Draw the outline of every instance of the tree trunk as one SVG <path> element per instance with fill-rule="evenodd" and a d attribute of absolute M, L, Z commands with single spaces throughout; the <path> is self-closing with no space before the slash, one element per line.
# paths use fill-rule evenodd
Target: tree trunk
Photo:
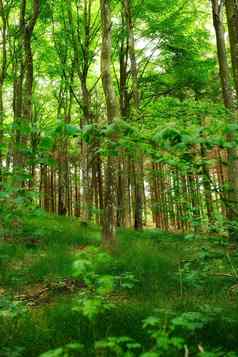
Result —
<path fill-rule="evenodd" d="M 232 61 L 233 75 L 235 86 L 237 97 L 238 100 L 238 1 L 236 0 L 225 0 L 226 11 L 227 17 L 229 35 L 230 43 L 231 59 Z"/>
<path fill-rule="evenodd" d="M 113 84 L 111 71 L 112 63 L 112 28 L 111 17 L 110 0 L 100 0 L 101 19 L 102 29 L 101 61 L 101 72 L 102 84 L 106 102 L 107 116 L 108 124 L 111 124 L 115 119 L 119 117 L 119 109 Z M 110 245 L 115 238 L 115 218 L 114 195 L 114 180 L 113 176 L 114 168 L 114 159 L 109 152 L 106 165 L 105 174 L 105 186 L 104 205 L 103 228 L 103 242 Z"/>
<path fill-rule="evenodd" d="M 3 127 L 4 116 L 3 95 L 3 87 L 5 79 L 7 66 L 7 51 L 6 44 L 7 46 L 6 39 L 7 20 L 6 15 L 4 9 L 3 1 L 1 0 L 0 1 L 0 16 L 2 23 L 2 34 L 1 53 L 2 61 L 0 71 L 0 189 L 2 184 L 3 178 L 3 157 L 2 148 L 1 146 L 3 142 Z"/>
<path fill-rule="evenodd" d="M 26 128 L 31 128 L 32 112 L 32 101 L 33 79 L 33 58 L 31 45 L 32 37 L 35 25 L 40 12 L 40 0 L 34 0 L 32 6 L 32 13 L 30 19 L 26 21 L 26 0 L 22 0 L 21 3 L 20 17 L 19 44 L 20 52 L 19 59 L 20 65 L 18 70 L 18 64 L 16 67 L 14 86 L 14 113 L 15 123 L 17 123 L 16 136 L 15 159 L 15 167 L 17 171 L 21 171 L 25 167 L 26 159 L 24 152 L 28 140 L 28 136 Z M 24 177 L 20 181 L 22 185 L 24 182 Z"/>
<path fill-rule="evenodd" d="M 229 82 L 229 70 L 226 52 L 223 23 L 222 18 L 222 2 L 219 4 L 218 0 L 212 0 L 213 12 L 213 21 L 216 34 L 217 50 L 220 73 L 220 77 L 223 94 L 224 104 L 226 107 L 232 110 L 233 104 L 232 91 Z M 229 232 L 230 238 L 237 238 L 238 234 L 232 222 L 237 221 L 238 217 L 238 161 L 237 150 L 234 146 L 228 149 L 228 174 L 229 188 L 226 205 L 227 217 L 229 220 Z M 231 52 L 234 80 L 237 93 L 238 96 L 238 23 L 237 10 L 237 3 L 236 6 L 234 0 L 226 0 L 225 2 L 227 15 Z M 227 138 L 228 141 L 234 142 L 234 135 L 231 131 Z M 232 124 L 234 118 L 237 122 L 237 111 L 230 120 Z M 236 13 L 235 10 L 235 5 L 236 7 Z"/>
<path fill-rule="evenodd" d="M 140 98 L 138 80 L 138 72 L 135 51 L 134 26 L 133 22 L 131 4 L 131 0 L 124 0 L 123 3 L 124 7 L 126 24 L 128 35 L 128 47 L 130 62 L 132 81 L 132 94 L 134 107 L 136 111 L 136 115 L 140 114 L 139 113 Z M 135 159 L 134 172 L 135 203 L 134 216 L 134 228 L 140 231 L 143 227 L 143 188 L 143 159 Z"/>

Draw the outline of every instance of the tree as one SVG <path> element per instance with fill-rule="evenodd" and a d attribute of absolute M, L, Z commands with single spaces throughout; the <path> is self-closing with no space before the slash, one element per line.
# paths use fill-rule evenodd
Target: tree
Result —
<path fill-rule="evenodd" d="M 28 141 L 28 133 L 31 127 L 32 113 L 32 101 L 33 81 L 34 77 L 33 70 L 32 37 L 35 26 L 40 13 L 40 0 L 33 0 L 32 7 L 30 13 L 27 12 L 27 0 L 22 0 L 20 4 L 19 32 L 17 35 L 17 50 L 14 54 L 16 57 L 14 67 L 14 119 L 16 128 L 15 143 L 14 166 L 17 177 L 23 171 L 26 165 L 26 157 L 25 152 Z M 19 181 L 24 184 L 24 177 Z"/>
<path fill-rule="evenodd" d="M 0 186 L 3 179 L 3 152 L 2 154 L 3 146 L 3 127 L 4 115 L 3 94 L 3 87 L 6 76 L 7 64 L 7 16 L 8 18 L 7 12 L 7 8 L 8 7 L 4 6 L 3 0 L 1 0 L 0 3 L 0 17 L 2 25 L 1 38 L 2 42 L 1 49 L 1 58 L 0 79 Z"/>
<path fill-rule="evenodd" d="M 224 104 L 229 110 L 233 111 L 234 105 L 231 85 L 230 84 L 230 74 L 227 57 L 224 33 L 223 16 L 222 18 L 223 10 L 223 1 L 212 0 L 213 18 L 213 22 L 216 35 L 217 51 L 220 73 L 220 78 L 224 103 Z M 234 225 L 238 218 L 238 182 L 237 178 L 238 174 L 238 157 L 237 148 L 234 146 L 235 138 L 234 134 L 231 129 L 227 138 L 231 143 L 231 145 L 228 149 L 228 184 L 229 184 L 227 200 L 225 202 L 227 210 L 227 217 L 230 222 L 229 226 L 230 238 L 237 238 L 237 230 Z M 235 25 L 232 19 L 232 9 L 231 2 L 227 1 L 226 5 L 229 28 L 232 61 L 233 65 L 234 80 L 236 84 L 236 56 L 234 44 L 236 35 L 234 29 Z M 236 113 L 230 117 L 230 125 L 237 121 L 237 113 Z"/>
<path fill-rule="evenodd" d="M 132 11 L 131 0 L 124 0 L 123 2 L 125 17 L 126 26 L 128 35 L 128 50 L 130 62 L 130 71 L 132 79 L 132 94 L 133 102 L 132 115 L 139 116 L 140 96 L 139 90 L 138 75 L 138 69 L 137 65 L 135 49 L 134 28 L 133 22 Z M 134 188 L 135 192 L 134 225 L 135 229 L 140 230 L 143 228 L 142 215 L 143 217 L 143 175 L 143 159 L 140 157 L 139 161 L 136 157 L 132 162 L 133 164 Z"/>
<path fill-rule="evenodd" d="M 238 4 L 237 0 L 225 0 L 226 11 L 227 17 L 228 26 L 229 34 L 230 46 L 232 65 L 234 82 L 237 96 L 238 99 Z"/>
<path fill-rule="evenodd" d="M 105 97 L 107 113 L 107 121 L 110 126 L 119 116 L 119 109 L 113 83 L 111 71 L 112 63 L 112 54 L 111 50 L 112 46 L 112 28 L 111 15 L 110 0 L 101 0 L 100 2 L 102 33 L 101 58 L 101 72 L 102 84 Z M 114 194 L 114 186 L 113 171 L 115 167 L 114 163 L 115 161 L 109 152 L 107 159 L 105 174 L 105 184 L 104 205 L 103 228 L 103 237 L 104 243 L 111 243 L 115 238 L 115 217 Z M 109 150 L 110 152 L 110 142 L 109 144 Z"/>

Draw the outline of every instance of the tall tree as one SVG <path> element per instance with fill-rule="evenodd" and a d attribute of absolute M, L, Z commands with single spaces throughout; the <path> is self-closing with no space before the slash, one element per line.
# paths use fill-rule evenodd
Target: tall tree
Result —
<path fill-rule="evenodd" d="M 81 7 L 78 5 L 77 1 L 67 1 L 68 31 L 70 35 L 71 45 L 73 49 L 74 59 L 76 66 L 76 71 L 80 82 L 81 92 L 81 107 L 83 114 L 80 124 L 82 129 L 93 123 L 92 96 L 92 88 L 89 87 L 89 71 L 94 59 L 95 42 L 99 29 L 99 24 L 97 11 L 95 11 L 95 0 L 84 0 Z M 92 198 L 93 196 L 91 191 L 92 181 L 92 149 L 89 144 L 82 140 L 81 143 L 81 158 L 82 180 L 82 219 L 86 221 L 90 220 L 91 214 Z"/>
<path fill-rule="evenodd" d="M 223 17 L 223 1 L 216 0 L 212 0 L 213 22 L 216 35 L 217 51 L 219 66 L 220 78 L 222 90 L 224 105 L 233 112 L 234 106 L 230 78 L 230 74 L 227 57 L 224 32 Z M 233 238 L 237 237 L 237 231 L 235 228 L 234 223 L 238 218 L 238 154 L 237 149 L 234 145 L 235 138 L 234 133 L 230 131 L 227 139 L 233 143 L 232 147 L 228 148 L 228 177 L 229 185 L 227 198 L 225 201 L 227 217 L 230 222 L 229 227 L 230 237 Z M 236 78 L 238 74 L 238 56 L 236 64 L 236 47 L 235 42 L 236 36 L 234 27 L 238 25 L 234 24 L 231 14 L 232 6 L 231 1 L 226 1 L 226 5 L 230 38 L 231 54 L 233 66 L 234 82 L 238 85 L 238 77 Z M 230 123 L 237 122 L 237 113 L 234 113 L 231 117 Z M 237 75 L 236 72 L 236 65 L 237 67 Z"/>
<path fill-rule="evenodd" d="M 32 105 L 33 83 L 34 76 L 33 71 L 32 36 L 38 18 L 40 13 L 40 0 L 33 0 L 31 7 L 30 12 L 27 11 L 27 0 L 22 0 L 20 4 L 20 8 L 19 31 L 17 41 L 17 52 L 13 54 L 16 55 L 16 61 L 14 67 L 14 114 L 16 130 L 15 155 L 14 165 L 16 170 L 22 170 L 25 166 L 26 162 L 25 154 L 24 154 L 28 140 L 28 132 L 31 127 L 32 113 Z"/>
<path fill-rule="evenodd" d="M 112 124 L 115 119 L 119 118 L 119 107 L 117 101 L 115 90 L 113 85 L 112 72 L 112 25 L 110 0 L 100 0 L 102 34 L 101 55 L 101 72 L 102 84 L 106 103 L 107 117 L 107 121 L 109 125 Z M 105 186 L 104 203 L 103 226 L 103 239 L 106 244 L 112 242 L 115 238 L 115 215 L 114 192 L 114 183 L 113 172 L 115 168 L 115 161 L 109 152 L 105 170 Z M 110 152 L 110 144 L 108 148 Z"/>
<path fill-rule="evenodd" d="M 213 19 L 213 23 L 216 35 L 217 53 L 219 65 L 220 78 L 223 96 L 224 103 L 226 107 L 231 109 L 233 105 L 232 90 L 230 82 L 230 72 L 228 63 L 226 50 L 225 37 L 223 19 L 223 1 L 219 0 L 212 0 Z"/>
<path fill-rule="evenodd" d="M 132 80 L 132 96 L 133 102 L 132 115 L 139 116 L 140 96 L 139 89 L 138 76 L 138 72 L 136 56 L 135 47 L 134 28 L 132 12 L 132 0 L 123 0 L 126 24 L 128 35 L 128 49 L 130 61 L 130 69 Z M 143 226 L 142 218 L 143 212 L 143 159 L 140 154 L 140 158 L 139 160 L 135 158 L 133 162 L 134 186 L 135 193 L 134 224 L 135 229 L 141 230 Z"/>
<path fill-rule="evenodd" d="M 230 43 L 231 57 L 232 62 L 233 74 L 234 81 L 237 97 L 238 99 L 238 1 L 236 0 L 225 0 L 226 11 L 227 17 L 229 36 Z"/>
<path fill-rule="evenodd" d="M 3 145 L 3 124 L 4 116 L 3 95 L 3 87 L 6 75 L 7 63 L 7 17 L 6 6 L 4 6 L 3 0 L 0 0 L 0 18 L 2 26 L 1 27 L 1 55 L 0 82 L 0 185 L 3 178 L 2 176 L 3 172 L 2 173 L 3 165 L 3 158 L 2 149 L 1 145 Z"/>

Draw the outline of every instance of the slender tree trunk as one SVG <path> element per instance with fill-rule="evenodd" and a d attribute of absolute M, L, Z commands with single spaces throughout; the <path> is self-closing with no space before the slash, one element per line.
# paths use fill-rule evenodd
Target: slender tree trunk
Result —
<path fill-rule="evenodd" d="M 129 160 L 128 153 L 123 151 L 121 156 L 118 159 L 117 183 L 118 187 L 117 194 L 117 226 L 125 226 L 129 224 L 129 214 L 128 205 L 129 197 L 128 182 L 129 178 L 128 177 L 129 173 L 127 169 L 128 169 L 128 162 Z M 121 39 L 120 46 L 119 54 L 120 74 L 119 86 L 120 100 L 120 115 L 123 120 L 127 121 L 129 117 L 129 104 L 128 81 L 128 58 L 129 56 L 128 51 L 129 47 L 128 42 L 128 34 L 123 32 L 119 39 Z M 121 14 L 122 30 L 126 26 L 125 19 L 125 12 L 123 7 Z"/>
<path fill-rule="evenodd" d="M 125 13 L 125 18 L 128 35 L 128 48 L 130 61 L 132 81 L 132 94 L 134 107 L 138 116 L 139 113 L 140 97 L 139 91 L 138 78 L 138 73 L 136 57 L 135 50 L 134 27 L 132 15 L 132 11 L 131 0 L 123 0 L 124 9 Z M 135 159 L 134 172 L 135 203 L 134 216 L 134 225 L 135 229 L 140 230 L 143 228 L 143 186 L 144 188 L 143 179 L 143 159 Z"/>
<path fill-rule="evenodd" d="M 231 56 L 233 72 L 233 75 L 237 97 L 238 100 L 238 1 L 236 0 L 225 0 L 226 11 L 227 17 L 228 26 L 230 43 Z"/>
<path fill-rule="evenodd" d="M 74 190 L 75 194 L 74 197 L 74 214 L 76 217 L 80 217 L 80 189 L 79 178 L 80 176 L 78 170 L 78 166 L 77 161 L 74 166 Z"/>
<path fill-rule="evenodd" d="M 19 182 L 20 181 L 17 177 L 21 172 L 23 168 L 23 156 L 21 144 L 22 124 L 22 117 L 23 95 L 24 66 L 24 48 L 23 37 L 25 26 L 25 21 L 26 1 L 22 0 L 20 10 L 19 31 L 14 48 L 13 58 L 12 59 L 14 63 L 13 66 L 14 77 L 13 90 L 13 101 L 14 121 L 15 131 L 14 135 L 13 160 L 14 176 L 15 184 L 20 185 Z"/>
<path fill-rule="evenodd" d="M 115 119 L 119 117 L 119 108 L 113 84 L 111 71 L 112 63 L 112 26 L 111 17 L 110 0 L 100 0 L 100 1 L 102 32 L 101 59 L 101 75 L 104 94 L 105 96 L 107 112 L 107 118 L 108 124 L 111 124 Z M 104 205 L 103 228 L 103 243 L 110 244 L 115 238 L 115 216 L 114 193 L 114 181 L 113 174 L 115 166 L 113 157 L 109 153 L 107 159 L 105 174 L 105 184 Z"/>
<path fill-rule="evenodd" d="M 225 106 L 228 108 L 232 108 L 233 103 L 232 94 L 232 90 L 230 84 L 230 79 L 229 68 L 227 58 L 224 33 L 224 28 L 222 14 L 223 10 L 222 6 L 222 2 L 218 0 L 212 0 L 213 16 L 213 22 L 216 35 L 217 50 L 218 62 L 219 62 L 220 78 L 223 96 Z"/>
<path fill-rule="evenodd" d="M 1 146 L 3 142 L 3 126 L 4 116 L 3 95 L 3 87 L 5 79 L 7 66 L 7 43 L 6 36 L 7 24 L 7 20 L 4 7 L 3 2 L 4 1 L 0 0 L 0 18 L 2 22 L 2 31 L 1 29 L 2 35 L 1 53 L 2 61 L 0 71 L 0 189 L 2 184 L 3 178 L 3 155 Z"/>
<path fill-rule="evenodd" d="M 55 198 L 54 194 L 55 188 L 54 169 L 53 167 L 50 167 L 50 171 L 49 186 L 50 186 L 49 190 L 50 210 L 51 213 L 55 213 L 56 212 L 55 207 Z"/>
<path fill-rule="evenodd" d="M 91 47 L 95 37 L 94 30 L 94 25 L 92 22 L 92 0 L 83 0 L 82 5 L 82 18 L 77 17 L 76 22 L 74 18 L 72 8 L 72 0 L 67 0 L 67 13 L 70 26 L 69 31 L 71 35 L 71 39 L 74 52 L 74 57 L 77 68 L 77 71 L 81 86 L 83 118 L 81 120 L 81 127 L 82 129 L 87 125 L 91 124 L 93 117 L 91 99 L 91 92 L 88 86 L 88 73 L 91 63 Z M 91 192 L 92 182 L 92 146 L 83 140 L 81 142 L 81 158 L 82 180 L 82 211 L 81 216 L 83 221 L 88 222 L 91 218 L 91 213 L 93 204 L 93 200 Z M 80 26 L 83 28 L 82 34 Z"/>
<path fill-rule="evenodd" d="M 209 167 L 206 163 L 207 157 L 207 152 L 206 148 L 204 144 L 201 144 L 200 149 L 201 156 L 202 162 L 201 166 L 202 170 L 202 176 L 204 191 L 204 195 L 206 207 L 208 221 L 208 225 L 211 226 L 214 224 L 214 214 L 213 203 L 211 186 L 210 181 L 210 176 Z"/>
<path fill-rule="evenodd" d="M 217 50 L 220 73 L 220 77 L 223 94 L 224 103 L 226 107 L 232 110 L 233 104 L 232 91 L 229 82 L 229 69 L 226 52 L 223 23 L 222 18 L 222 2 L 219 3 L 218 0 L 212 0 L 213 12 L 213 21 L 216 34 Z M 238 159 L 237 150 L 234 146 L 228 149 L 228 172 L 229 190 L 226 203 L 227 217 L 230 221 L 229 230 L 230 238 L 237 238 L 238 235 L 232 223 L 233 221 L 237 221 L 238 217 Z M 227 0 L 225 1 L 229 31 L 230 45 L 234 79 L 236 90 L 238 96 L 238 23 L 237 0 Z M 234 142 L 234 135 L 231 131 L 227 138 L 229 141 Z M 232 123 L 234 119 L 237 122 L 237 110 L 231 119 Z"/>
<path fill-rule="evenodd" d="M 17 123 L 16 138 L 16 143 L 15 166 L 17 170 L 21 170 L 25 167 L 26 159 L 24 152 L 28 140 L 28 136 L 26 128 L 30 128 L 32 119 L 32 102 L 33 80 L 34 75 L 33 72 L 33 58 L 31 45 L 33 32 L 40 12 L 40 0 L 34 0 L 32 4 L 32 11 L 30 19 L 26 21 L 26 0 L 22 0 L 21 3 L 20 17 L 19 42 L 18 46 L 20 51 L 19 58 L 20 65 L 19 66 L 19 71 L 15 73 L 14 94 L 14 111 L 15 123 Z M 22 179 L 20 183 L 24 184 L 24 179 Z M 18 65 L 17 63 L 16 70 Z"/>
<path fill-rule="evenodd" d="M 98 190 L 99 208 L 99 220 L 100 224 L 103 224 L 103 213 L 104 203 L 103 190 L 103 186 L 102 169 L 102 162 L 100 156 L 101 155 L 97 155 L 97 184 Z"/>

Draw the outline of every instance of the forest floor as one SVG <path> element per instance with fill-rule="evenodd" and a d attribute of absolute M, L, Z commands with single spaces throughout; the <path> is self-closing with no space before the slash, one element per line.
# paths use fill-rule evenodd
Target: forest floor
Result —
<path fill-rule="evenodd" d="M 238 355 L 238 269 L 238 251 L 234 244 L 227 244 L 225 239 L 217 237 L 199 237 L 170 234 L 155 230 L 136 232 L 132 230 L 119 230 L 117 234 L 118 244 L 110 254 L 104 251 L 100 243 L 100 230 L 97 226 L 82 224 L 77 220 L 68 218 L 43 216 L 29 220 L 20 237 L 8 239 L 0 243 L 0 356 L 38 356 L 47 351 L 78 341 L 86 347 L 82 356 L 120 356 L 112 351 L 107 354 L 95 354 L 94 343 L 109 336 L 128 336 L 143 345 L 142 350 L 151 349 L 151 343 L 143 326 L 143 321 L 150 316 L 159 316 L 164 326 L 171 316 L 183 316 L 181 327 L 188 327 L 186 334 L 191 344 L 198 346 L 198 350 L 219 348 L 224 351 L 235 351 L 234 356 Z M 197 313 L 208 318 L 196 326 L 196 321 L 189 325 L 186 313 Z M 104 306 L 85 302 L 93 296 L 95 302 L 98 295 L 104 299 Z M 73 352 L 64 354 L 59 351 L 48 356 L 80 356 Z M 217 352 L 217 356 L 226 356 Z M 174 356 L 181 354 L 164 354 Z M 110 276 L 114 279 L 111 285 Z"/>

